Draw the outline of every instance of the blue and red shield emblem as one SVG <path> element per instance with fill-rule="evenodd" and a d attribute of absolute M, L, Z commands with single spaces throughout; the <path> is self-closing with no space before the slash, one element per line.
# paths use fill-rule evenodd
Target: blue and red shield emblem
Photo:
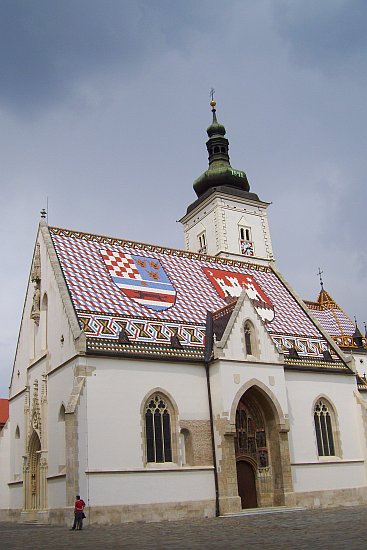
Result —
<path fill-rule="evenodd" d="M 174 305 L 176 296 L 176 291 L 168 277 L 160 261 L 154 258 L 129 254 L 125 252 L 105 249 L 101 249 L 100 251 L 105 264 L 113 281 L 127 297 L 142 305 L 157 311 L 168 309 Z"/>

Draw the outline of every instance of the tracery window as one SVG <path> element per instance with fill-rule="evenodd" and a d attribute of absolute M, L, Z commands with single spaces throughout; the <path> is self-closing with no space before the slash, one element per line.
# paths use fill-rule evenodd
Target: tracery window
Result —
<path fill-rule="evenodd" d="M 145 409 L 146 452 L 147 462 L 155 462 L 159 463 L 166 462 L 172 462 L 171 420 L 171 415 L 167 401 L 165 397 L 159 394 L 156 394 L 148 400 Z"/>
<path fill-rule="evenodd" d="M 236 456 L 246 456 L 252 458 L 257 464 L 259 468 L 263 468 L 267 467 L 269 463 L 268 456 L 268 452 L 264 420 L 260 411 L 253 402 L 247 401 L 244 403 L 240 400 L 236 413 L 236 431 L 235 446 Z"/>
<path fill-rule="evenodd" d="M 318 452 L 318 456 L 335 456 L 335 448 L 333 432 L 331 406 L 324 400 L 321 399 L 317 401 L 314 410 L 314 419 Z"/>

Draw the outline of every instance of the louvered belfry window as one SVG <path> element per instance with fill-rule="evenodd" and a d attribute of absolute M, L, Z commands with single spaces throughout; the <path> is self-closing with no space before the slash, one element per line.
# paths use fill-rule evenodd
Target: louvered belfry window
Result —
<path fill-rule="evenodd" d="M 160 463 L 165 462 L 172 462 L 171 427 L 170 412 L 165 399 L 158 394 L 150 398 L 146 406 L 145 418 L 146 432 L 146 441 L 147 461 Z"/>
<path fill-rule="evenodd" d="M 314 418 L 318 452 L 318 456 L 335 456 L 335 449 L 331 416 L 330 411 L 330 406 L 323 400 L 319 400 L 316 404 L 314 410 Z"/>

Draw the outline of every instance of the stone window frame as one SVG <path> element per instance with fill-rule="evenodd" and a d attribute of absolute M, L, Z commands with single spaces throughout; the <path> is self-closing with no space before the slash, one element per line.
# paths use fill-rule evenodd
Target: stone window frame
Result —
<path fill-rule="evenodd" d="M 157 387 L 150 390 L 144 397 L 141 403 L 140 415 L 141 421 L 142 460 L 145 467 L 161 468 L 162 469 L 172 466 L 178 467 L 179 457 L 179 436 L 180 436 L 178 407 L 173 397 L 164 389 L 160 387 Z M 159 394 L 163 399 L 164 397 L 170 416 L 170 429 L 171 439 L 172 461 L 168 462 L 148 462 L 147 457 L 146 430 L 146 421 L 145 419 L 146 407 L 149 401 Z"/>
<path fill-rule="evenodd" d="M 257 332 L 254 324 L 250 318 L 246 318 L 243 323 L 243 338 L 245 357 L 248 358 L 252 358 L 259 359 L 259 347 L 258 343 Z M 250 327 L 250 341 L 251 353 L 248 353 L 248 348 L 246 332 L 246 326 Z"/>
<path fill-rule="evenodd" d="M 181 466 L 188 466 L 193 465 L 194 461 L 193 452 L 193 447 L 192 436 L 191 432 L 188 428 L 184 427 L 180 431 L 179 437 L 180 445 L 180 462 Z"/>
<path fill-rule="evenodd" d="M 241 224 L 238 224 L 239 236 L 240 241 L 247 241 L 252 242 L 252 233 L 251 228 L 252 227 Z"/>
<path fill-rule="evenodd" d="M 207 251 L 207 242 L 206 229 L 204 229 L 198 233 L 197 237 L 199 248 L 199 253 L 206 253 Z"/>
<path fill-rule="evenodd" d="M 335 407 L 330 398 L 323 394 L 320 394 L 314 401 L 312 407 L 312 415 L 315 446 L 316 455 L 319 461 L 322 462 L 332 461 L 336 458 L 342 459 L 342 451 L 338 416 Z M 327 408 L 328 414 L 329 412 L 331 432 L 333 440 L 334 454 L 319 454 L 319 447 L 317 433 L 315 415 L 315 409 L 321 401 Z"/>

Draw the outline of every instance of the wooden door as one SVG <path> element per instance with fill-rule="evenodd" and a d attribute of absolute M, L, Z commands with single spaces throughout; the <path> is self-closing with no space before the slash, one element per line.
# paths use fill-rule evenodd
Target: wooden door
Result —
<path fill-rule="evenodd" d="M 257 500 L 256 487 L 255 474 L 253 468 L 249 462 L 242 460 L 236 462 L 237 472 L 238 493 L 241 499 L 242 508 L 257 508 Z"/>

